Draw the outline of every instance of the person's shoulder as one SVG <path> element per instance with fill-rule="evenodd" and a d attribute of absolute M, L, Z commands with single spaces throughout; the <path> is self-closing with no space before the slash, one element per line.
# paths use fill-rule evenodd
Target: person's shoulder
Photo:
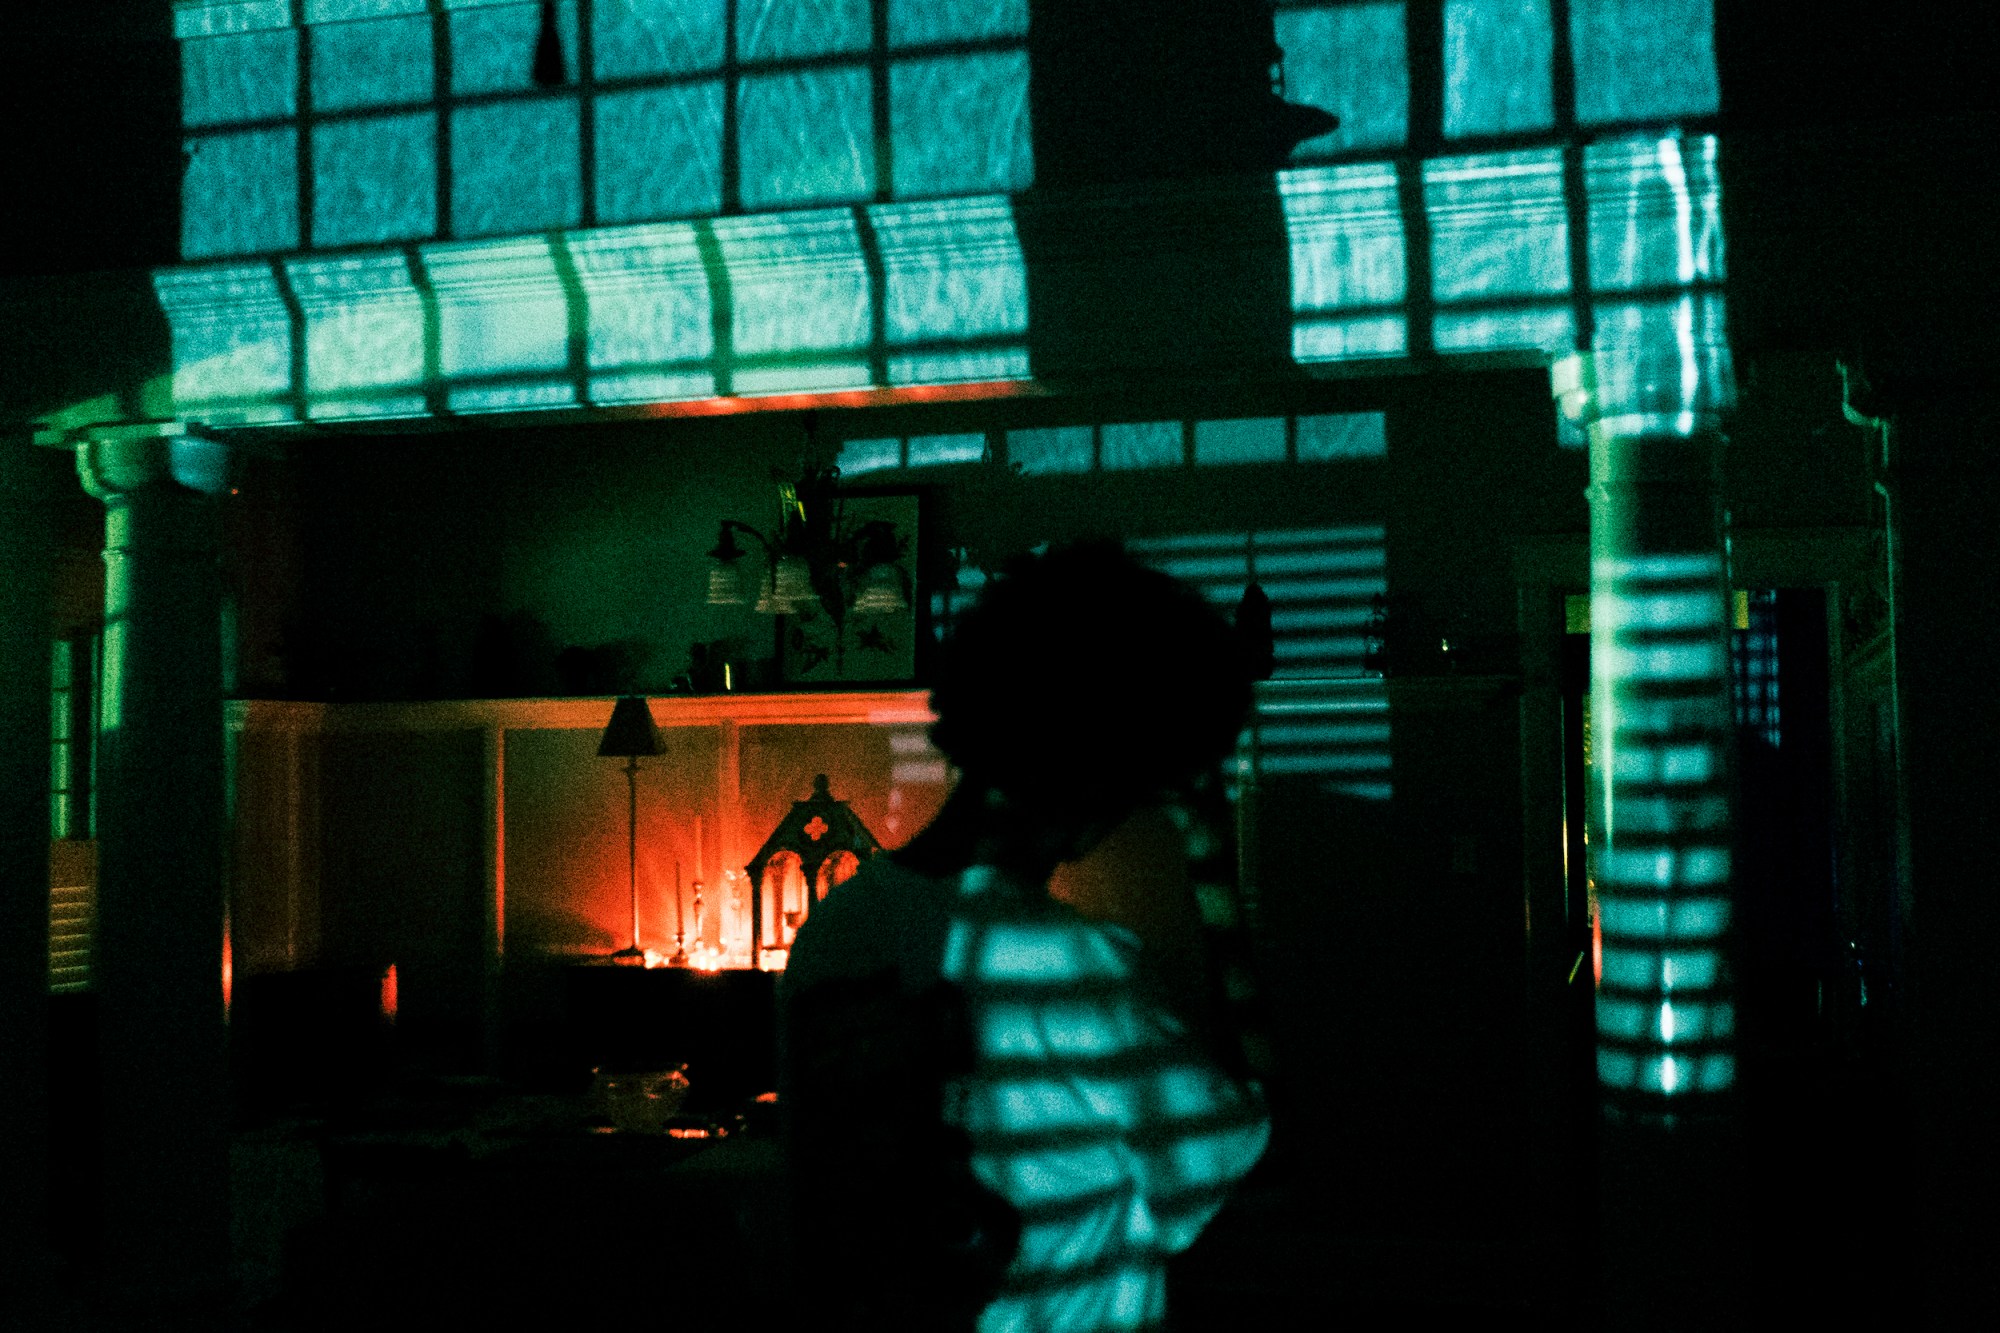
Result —
<path fill-rule="evenodd" d="M 907 937 L 942 915 L 947 888 L 931 878 L 897 864 L 884 855 L 865 862 L 852 877 L 833 887 L 825 898 L 813 904 L 798 933 L 786 967 L 787 987 L 795 991 L 824 977 L 850 974 L 886 963 L 903 964 Z"/>

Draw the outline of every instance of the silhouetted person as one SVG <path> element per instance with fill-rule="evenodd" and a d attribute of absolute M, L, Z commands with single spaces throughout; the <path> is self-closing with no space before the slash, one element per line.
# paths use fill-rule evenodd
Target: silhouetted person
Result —
<path fill-rule="evenodd" d="M 1082 1330 L 1158 1327 L 1164 1320 L 1165 1258 L 1188 1246 L 1264 1149 L 1268 1128 L 1258 1096 L 1212 1061 L 1202 1038 L 1199 913 L 1134 903 L 1125 922 L 1089 919 L 1046 892 L 1056 865 L 1081 858 L 1128 818 L 1191 787 L 1233 747 L 1249 703 L 1249 676 L 1237 636 L 1194 591 L 1104 545 L 1018 560 L 990 585 L 951 636 L 934 693 L 934 741 L 962 774 L 939 816 L 902 851 L 870 863 L 816 906 L 800 932 L 780 988 L 785 1038 L 783 1097 L 790 1129 L 801 1304 L 840 1328 Z"/>

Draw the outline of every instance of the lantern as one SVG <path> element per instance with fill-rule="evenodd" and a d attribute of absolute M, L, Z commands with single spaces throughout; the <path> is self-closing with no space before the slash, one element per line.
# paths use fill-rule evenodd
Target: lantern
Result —
<path fill-rule="evenodd" d="M 751 886 L 751 966 L 759 967 L 764 950 L 786 950 L 814 903 L 858 870 L 861 862 L 880 851 L 879 842 L 846 803 L 832 796 L 826 774 L 815 775 L 812 796 L 797 802 L 745 867 Z M 768 897 L 773 905 L 771 935 L 765 935 L 764 904 Z"/>

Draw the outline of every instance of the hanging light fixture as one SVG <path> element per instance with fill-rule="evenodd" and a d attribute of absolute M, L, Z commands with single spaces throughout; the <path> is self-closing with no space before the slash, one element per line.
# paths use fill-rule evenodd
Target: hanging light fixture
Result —
<path fill-rule="evenodd" d="M 906 610 L 910 604 L 904 590 L 902 571 L 895 565 L 887 562 L 872 565 L 863 576 L 852 608 L 858 614 L 895 614 Z"/>
<path fill-rule="evenodd" d="M 732 524 L 726 520 L 722 524 L 717 545 L 707 553 L 711 562 L 708 574 L 707 604 L 713 606 L 744 605 L 750 601 L 749 572 L 742 562 L 746 553 L 736 542 Z"/>
<path fill-rule="evenodd" d="M 878 615 L 907 612 L 912 598 L 907 535 L 884 520 L 850 521 L 845 512 L 838 467 L 808 465 L 795 482 L 775 474 L 779 519 L 768 534 L 736 519 L 723 519 L 717 544 L 710 552 L 707 604 L 716 606 L 752 604 L 760 615 L 791 616 L 818 608 L 832 622 L 836 644 L 843 643 L 844 624 L 849 614 Z M 804 426 L 807 460 L 816 457 L 813 414 L 807 413 Z M 754 549 L 735 540 L 738 533 L 755 539 L 766 561 L 745 561 Z"/>

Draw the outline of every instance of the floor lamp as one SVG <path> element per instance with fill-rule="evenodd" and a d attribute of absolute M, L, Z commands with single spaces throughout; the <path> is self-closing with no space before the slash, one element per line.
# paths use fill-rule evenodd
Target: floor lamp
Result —
<path fill-rule="evenodd" d="M 628 789 L 628 880 L 630 896 L 630 943 L 610 956 L 617 960 L 643 960 L 643 950 L 639 947 L 636 869 L 636 776 L 639 758 L 659 755 L 663 751 L 647 701 L 644 697 L 628 696 L 617 699 L 597 751 L 598 756 L 624 758 Z"/>

